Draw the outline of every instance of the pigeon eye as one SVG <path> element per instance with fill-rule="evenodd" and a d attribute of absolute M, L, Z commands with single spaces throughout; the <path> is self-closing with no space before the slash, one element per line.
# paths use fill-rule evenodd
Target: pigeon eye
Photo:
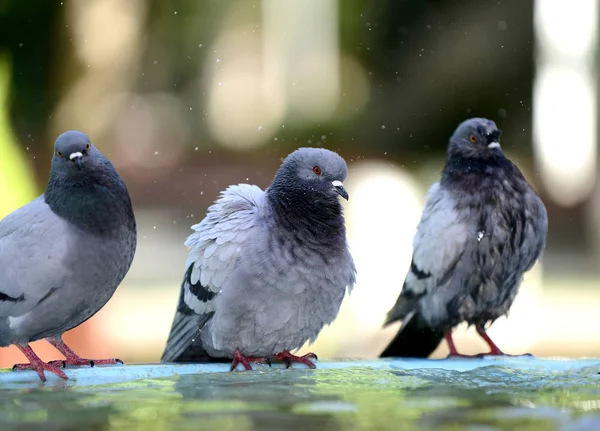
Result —
<path fill-rule="evenodd" d="M 57 150 L 56 153 L 59 157 L 63 157 L 62 153 L 61 152 Z"/>
<path fill-rule="evenodd" d="M 322 172 L 320 167 L 318 166 L 314 166 L 313 168 L 313 172 L 318 175 L 321 175 L 321 171 Z"/>
<path fill-rule="evenodd" d="M 475 143 L 477 142 L 477 138 L 473 135 L 471 135 L 470 134 L 469 139 L 471 143 Z"/>
<path fill-rule="evenodd" d="M 89 150 L 91 145 L 89 144 L 91 143 L 87 143 L 86 148 L 86 150 Z"/>

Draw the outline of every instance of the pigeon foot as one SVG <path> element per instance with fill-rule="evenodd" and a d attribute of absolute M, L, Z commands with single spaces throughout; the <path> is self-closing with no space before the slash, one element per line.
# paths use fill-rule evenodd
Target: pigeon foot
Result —
<path fill-rule="evenodd" d="M 480 358 L 480 355 L 467 355 L 459 353 L 457 350 L 450 331 L 449 331 L 444 334 L 444 337 L 450 351 L 449 356 L 448 354 L 447 359 L 471 359 Z"/>
<path fill-rule="evenodd" d="M 16 364 L 12 367 L 13 371 L 24 370 L 32 370 L 36 371 L 42 382 L 46 382 L 46 377 L 43 371 L 48 371 L 53 373 L 63 379 L 68 379 L 67 375 L 61 370 L 55 366 L 45 362 L 40 359 L 31 348 L 29 345 L 23 346 L 17 345 L 17 347 L 27 358 L 30 362 L 26 364 Z"/>
<path fill-rule="evenodd" d="M 290 368 L 293 362 L 301 363 L 306 365 L 310 368 L 315 370 L 316 366 L 310 359 L 318 360 L 317 355 L 311 352 L 306 354 L 302 356 L 297 356 L 292 354 L 288 351 L 285 351 L 274 355 L 274 359 L 285 362 L 286 364 L 286 368 Z"/>
<path fill-rule="evenodd" d="M 230 371 L 233 371 L 240 363 L 246 370 L 250 371 L 252 370 L 251 363 L 267 363 L 270 367 L 272 362 L 268 359 L 263 357 L 247 357 L 242 354 L 237 348 L 234 353 L 233 360 L 231 366 Z"/>
<path fill-rule="evenodd" d="M 476 328 L 477 332 L 488 345 L 490 347 L 490 351 L 488 353 L 480 354 L 479 357 L 490 356 L 516 357 L 533 357 L 533 355 L 529 353 L 518 355 L 513 355 L 504 353 L 491 339 L 484 329 L 480 328 Z"/>
<path fill-rule="evenodd" d="M 48 364 L 55 367 L 60 367 L 64 368 L 68 365 L 85 366 L 93 367 L 96 365 L 101 365 L 124 364 L 121 360 L 116 358 L 104 359 L 88 359 L 79 357 L 76 353 L 65 344 L 61 337 L 53 337 L 45 339 L 65 356 L 66 360 L 60 360 L 50 361 Z"/>
<path fill-rule="evenodd" d="M 477 355 L 477 356 L 482 357 L 492 356 L 499 357 L 534 357 L 534 355 L 530 353 L 518 354 L 517 355 L 509 354 L 505 353 L 501 351 L 497 351 L 491 350 L 490 352 Z"/>
<path fill-rule="evenodd" d="M 96 365 L 104 365 L 123 364 L 123 361 L 117 358 L 105 359 L 89 359 L 77 357 L 75 358 L 68 358 L 65 360 L 56 360 L 48 362 L 48 364 L 58 367 L 66 368 L 67 365 L 84 366 L 88 366 L 93 367 Z"/>

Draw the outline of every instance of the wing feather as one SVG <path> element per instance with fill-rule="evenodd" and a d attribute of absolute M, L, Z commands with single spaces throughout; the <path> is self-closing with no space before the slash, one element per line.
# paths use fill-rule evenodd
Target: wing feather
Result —
<path fill-rule="evenodd" d="M 0 317 L 19 317 L 29 312 L 62 286 L 68 271 L 63 262 L 68 249 L 68 227 L 62 219 L 56 216 L 40 196 L 36 199 L 5 217 L 0 223 L 0 293 Z"/>
<path fill-rule="evenodd" d="M 184 279 L 182 283 L 178 307 L 161 362 L 173 362 L 184 356 L 188 360 L 195 355 L 201 360 L 204 351 L 201 345 L 199 334 L 214 312 L 214 300 L 232 272 L 240 250 L 256 223 L 256 213 L 264 197 L 264 193 L 259 187 L 245 184 L 228 187 L 208 210 L 205 218 L 198 224 L 191 227 L 195 231 L 187 239 L 185 243 L 189 250 Z"/>
<path fill-rule="evenodd" d="M 457 210 L 455 201 L 449 193 L 440 187 L 439 183 L 434 183 L 429 190 L 427 202 L 424 209 L 413 240 L 413 254 L 411 264 L 400 294 L 394 306 L 388 313 L 385 325 L 404 318 L 408 313 L 412 312 L 419 298 L 432 291 L 446 281 L 462 255 L 465 248 L 468 236 L 468 227 L 466 221 L 466 213 Z"/>

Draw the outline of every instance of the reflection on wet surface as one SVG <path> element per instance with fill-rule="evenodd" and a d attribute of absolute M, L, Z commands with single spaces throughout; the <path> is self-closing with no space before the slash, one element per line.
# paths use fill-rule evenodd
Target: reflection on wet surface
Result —
<path fill-rule="evenodd" d="M 451 371 L 439 369 L 398 370 L 393 368 L 299 369 L 188 375 L 97 386 L 25 389 L 4 389 L 0 394 L 0 430 L 57 430 L 67 429 L 90 430 L 160 430 L 164 429 L 193 430 L 364 430 L 369 429 L 412 430 L 551 430 L 569 431 L 600 430 L 600 379 L 598 366 L 565 371 L 545 371 L 517 370 L 496 365 L 491 365 L 468 371 Z"/>

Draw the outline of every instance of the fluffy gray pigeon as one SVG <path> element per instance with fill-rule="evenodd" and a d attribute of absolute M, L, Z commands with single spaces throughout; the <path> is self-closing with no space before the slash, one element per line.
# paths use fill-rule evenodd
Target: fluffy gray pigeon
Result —
<path fill-rule="evenodd" d="M 31 363 L 15 365 L 14 369 L 34 369 L 45 382 L 44 369 L 66 379 L 67 375 L 58 366 L 106 364 L 121 362 L 116 359 L 93 360 L 80 358 L 62 340 L 63 333 L 81 324 L 99 311 L 110 298 L 130 268 L 136 248 L 136 224 L 128 192 L 124 183 L 111 164 L 91 143 L 86 135 L 77 131 L 69 131 L 60 135 L 55 142 L 50 177 L 44 194 L 4 218 L 0 223 L 0 346 L 15 345 Z M 43 337 L 66 357 L 65 361 L 42 362 L 28 344 Z"/>
<path fill-rule="evenodd" d="M 499 145 L 500 131 L 494 122 L 483 118 L 472 118 L 460 124 L 450 139 L 446 164 L 441 175 L 441 180 L 430 188 L 428 198 L 414 237 L 412 262 L 397 302 L 387 315 L 385 325 L 402 319 L 402 325 L 397 335 L 382 353 L 380 357 L 427 357 L 435 350 L 443 337 L 447 341 L 451 356 L 465 356 L 458 353 L 452 339 L 451 330 L 462 321 L 475 326 L 478 333 L 490 347 L 489 355 L 504 355 L 485 332 L 486 325 L 508 312 L 516 295 L 524 273 L 530 269 L 540 257 L 545 246 L 547 231 L 547 213 L 543 203 L 516 166 L 506 158 Z"/>
<path fill-rule="evenodd" d="M 240 364 L 250 371 L 252 362 L 268 362 L 273 359 L 285 362 L 288 367 L 294 362 L 303 363 L 314 369 L 315 354 L 296 356 L 289 351 L 297 350 L 307 341 L 313 342 L 323 327 L 335 320 L 347 287 L 351 291 L 355 281 L 355 266 L 348 247 L 342 209 L 338 197 L 349 198 L 342 182 L 348 173 L 345 161 L 334 152 L 317 148 L 299 148 L 284 160 L 271 185 L 264 191 L 256 186 L 244 184 L 228 187 L 209 209 L 205 218 L 191 229 L 195 230 L 184 243 L 189 249 L 178 307 L 161 362 L 193 362 L 233 360 L 231 370 Z"/>

